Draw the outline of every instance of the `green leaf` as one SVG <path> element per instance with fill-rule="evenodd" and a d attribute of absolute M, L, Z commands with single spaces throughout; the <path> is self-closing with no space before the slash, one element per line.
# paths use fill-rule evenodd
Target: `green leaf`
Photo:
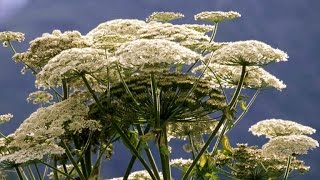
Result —
<path fill-rule="evenodd" d="M 246 111 L 247 110 L 247 106 L 245 101 L 241 100 L 240 102 L 240 106 L 243 111 Z"/>
<path fill-rule="evenodd" d="M 206 164 L 208 159 L 206 155 L 202 155 L 200 158 L 199 163 L 200 168 L 202 169 Z"/>
<path fill-rule="evenodd" d="M 151 131 L 147 133 L 142 136 L 141 135 L 141 140 L 145 142 L 150 141 L 155 139 L 155 133 L 152 131 Z"/>

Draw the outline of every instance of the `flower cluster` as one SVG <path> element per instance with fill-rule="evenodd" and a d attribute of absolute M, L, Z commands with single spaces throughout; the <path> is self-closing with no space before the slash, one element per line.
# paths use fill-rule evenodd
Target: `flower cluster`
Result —
<path fill-rule="evenodd" d="M 241 15 L 237 12 L 231 11 L 227 12 L 215 11 L 204 11 L 206 12 L 202 12 L 198 14 L 197 14 L 194 16 L 195 20 L 202 20 L 211 22 L 216 23 L 241 17 Z"/>
<path fill-rule="evenodd" d="M 109 58 L 107 60 L 107 55 L 105 51 L 101 49 L 96 49 L 87 47 L 89 48 L 73 48 L 66 50 L 62 51 L 61 53 L 49 60 L 47 64 L 43 68 L 37 75 L 36 84 L 39 87 L 43 87 L 48 88 L 52 86 L 60 86 L 64 78 L 73 88 L 78 88 L 84 85 L 81 85 L 77 86 L 81 73 L 88 73 L 93 74 L 107 69 L 113 61 L 113 60 Z"/>
<path fill-rule="evenodd" d="M 246 41 L 241 41 L 230 43 L 222 47 L 211 54 L 206 55 L 206 60 L 211 63 L 216 63 L 224 65 L 230 65 L 239 66 L 237 65 L 246 66 L 260 66 L 275 62 L 283 61 L 287 61 L 288 55 L 284 52 L 278 49 L 275 49 L 268 45 L 262 42 L 254 40 L 250 40 Z"/>
<path fill-rule="evenodd" d="M 121 65 L 126 68 L 132 68 L 136 69 L 141 68 L 146 64 L 152 66 L 159 64 L 163 66 L 165 64 L 169 65 L 182 64 L 189 64 L 193 63 L 195 59 L 200 59 L 201 57 L 200 55 L 193 51 L 178 44 L 178 43 L 166 40 L 160 39 L 139 39 L 125 43 L 121 46 L 119 48 L 115 53 L 117 58 Z"/>
<path fill-rule="evenodd" d="M 259 136 L 264 135 L 271 140 L 262 146 L 263 153 L 267 156 L 286 156 L 306 154 L 308 150 L 313 149 L 320 146 L 318 142 L 312 138 L 305 135 L 304 134 L 310 135 L 316 132 L 316 130 L 310 127 L 301 125 L 301 124 L 287 120 L 277 119 L 269 119 L 261 121 L 250 127 L 249 131 L 253 134 Z"/>
<path fill-rule="evenodd" d="M 78 31 L 67 31 L 63 33 L 59 30 L 53 30 L 52 34 L 46 33 L 30 42 L 30 47 L 26 52 L 22 53 L 16 53 L 13 58 L 18 62 L 22 62 L 35 70 L 41 69 L 45 65 L 46 65 L 49 60 L 57 55 L 64 50 L 72 48 L 79 48 L 88 47 L 89 44 L 82 36 Z"/>
<path fill-rule="evenodd" d="M 6 31 L 4 32 L 0 32 L 0 41 L 2 42 L 6 42 L 15 41 L 22 42 L 25 38 L 23 33 L 19 32 Z"/>
<path fill-rule="evenodd" d="M 49 93 L 45 91 L 35 91 L 37 92 L 30 93 L 27 99 L 28 102 L 32 101 L 34 105 L 35 104 L 43 104 L 50 103 L 51 100 L 53 100 L 53 96 Z"/>
<path fill-rule="evenodd" d="M 319 145 L 318 141 L 314 140 L 313 138 L 303 135 L 288 135 L 286 136 L 280 136 L 270 139 L 270 141 L 264 145 L 263 144 L 262 150 L 263 148 L 263 153 L 268 156 L 278 156 L 276 157 L 282 156 L 286 157 L 292 155 L 298 155 L 307 154 L 308 150 L 313 149 L 319 147 Z"/>
<path fill-rule="evenodd" d="M 248 88 L 257 89 L 274 88 L 281 91 L 283 89 L 287 86 L 280 80 L 262 68 L 257 66 L 250 66 L 246 68 L 247 75 L 244 80 L 243 86 Z M 225 88 L 235 88 L 239 83 L 241 72 L 241 66 L 234 66 L 215 64 L 210 64 L 208 69 L 204 73 L 204 77 L 212 78 L 213 84 L 220 85 Z M 201 65 L 193 69 L 193 72 L 203 72 L 206 66 L 207 65 Z"/>
<path fill-rule="evenodd" d="M 298 123 L 292 121 L 279 119 L 269 119 L 261 121 L 260 121 L 254 125 L 253 125 L 249 128 L 249 132 L 250 130 L 254 136 L 255 135 L 259 136 L 264 135 L 268 138 L 273 138 L 278 136 L 297 135 L 302 135 L 306 134 L 308 135 L 312 134 L 316 132 L 316 130 L 310 127 L 302 125 Z"/>
<path fill-rule="evenodd" d="M 251 179 L 255 177 L 259 177 L 263 179 L 266 178 L 273 178 L 282 177 L 287 167 L 287 157 L 269 157 L 262 153 L 264 151 L 253 146 L 250 147 L 245 144 L 237 144 L 237 146 L 234 150 L 234 156 L 233 154 L 234 162 L 232 168 L 232 174 L 235 178 L 240 179 Z M 290 171 L 297 170 L 302 173 L 309 171 L 310 167 L 305 165 L 302 161 L 297 159 L 293 157 L 290 166 Z"/>
<path fill-rule="evenodd" d="M 8 147 L 12 148 L 14 152 L 10 154 L 0 157 L 0 161 L 13 161 L 17 163 L 21 163 L 37 159 L 42 159 L 43 156 L 47 154 L 57 154 L 59 155 L 64 153 L 64 149 L 58 145 L 59 140 L 62 135 L 66 135 L 66 133 L 76 133 L 80 132 L 84 129 L 97 130 L 101 129 L 99 122 L 87 119 L 88 107 L 83 103 L 84 99 L 84 96 L 74 95 L 68 99 L 45 108 L 40 108 L 35 112 L 31 114 L 29 118 L 27 118 L 13 134 L 9 135 L 8 141 L 9 141 Z"/>
<path fill-rule="evenodd" d="M 184 16 L 184 15 L 180 13 L 170 12 L 155 12 L 151 14 L 146 20 L 146 22 L 154 21 L 163 22 L 168 22 L 176 19 L 183 18 Z"/>
<path fill-rule="evenodd" d="M 2 123 L 10 121 L 13 117 L 13 115 L 9 113 L 7 114 L 0 115 L 0 124 L 2 124 Z"/>

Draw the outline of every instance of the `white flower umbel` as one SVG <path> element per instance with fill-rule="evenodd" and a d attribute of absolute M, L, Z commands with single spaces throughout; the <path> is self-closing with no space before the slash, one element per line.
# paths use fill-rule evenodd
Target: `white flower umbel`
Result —
<path fill-rule="evenodd" d="M 205 33 L 209 32 L 213 30 L 215 26 L 211 25 L 207 25 L 203 24 L 204 25 L 196 24 L 183 24 L 182 26 L 186 27 L 193 30 L 200 32 Z"/>
<path fill-rule="evenodd" d="M 151 14 L 146 20 L 146 22 L 154 21 L 163 22 L 168 22 L 176 19 L 183 18 L 184 16 L 183 14 L 174 12 L 155 12 Z"/>
<path fill-rule="evenodd" d="M 247 68 L 247 75 L 245 78 L 243 86 L 248 88 L 257 89 L 270 88 L 274 88 L 281 91 L 282 89 L 286 88 L 286 85 L 280 80 L 262 68 L 261 68 L 257 66 L 250 66 L 248 67 Z M 222 86 L 222 87 L 229 88 L 235 88 L 238 84 L 240 79 L 241 71 L 241 67 L 239 66 L 232 66 L 216 64 L 210 64 L 209 69 L 205 71 L 204 76 L 207 77 L 211 78 L 215 83 L 214 84 L 218 85 L 219 82 Z M 193 69 L 194 72 L 202 71 L 205 67 L 205 65 L 201 65 Z"/>
<path fill-rule="evenodd" d="M 249 132 L 250 130 L 254 136 L 255 135 L 259 136 L 264 135 L 268 138 L 274 138 L 279 136 L 296 135 L 301 135 L 305 134 L 309 135 L 314 133 L 317 131 L 316 130 L 310 127 L 302 125 L 298 123 L 292 121 L 279 119 L 269 119 L 261 121 L 260 121 L 254 125 L 253 125 L 249 128 Z"/>
<path fill-rule="evenodd" d="M 303 135 L 290 135 L 288 136 L 282 136 L 276 137 L 272 139 L 262 147 L 263 153 L 264 155 L 269 156 L 283 156 L 298 155 L 307 154 L 308 150 L 310 150 L 319 147 L 319 142 L 310 137 Z"/>
<path fill-rule="evenodd" d="M 53 100 L 53 96 L 49 93 L 45 91 L 35 91 L 37 92 L 30 93 L 27 99 L 28 102 L 33 102 L 33 104 L 45 104 L 50 103 L 51 100 Z"/>
<path fill-rule="evenodd" d="M 229 20 L 241 17 L 241 15 L 237 12 L 231 11 L 227 12 L 217 11 L 204 11 L 206 12 L 202 12 L 198 14 L 197 14 L 194 16 L 195 20 L 202 20 L 211 22 L 216 23 L 222 22 L 226 20 Z"/>
<path fill-rule="evenodd" d="M 90 31 L 86 36 L 91 38 L 94 39 L 97 37 L 105 35 L 120 35 L 125 37 L 129 37 L 133 38 L 136 37 L 137 33 L 137 31 L 146 25 L 146 22 L 140 20 L 134 19 L 116 19 L 114 20 L 108 21 L 100 24 L 95 28 Z"/>
<path fill-rule="evenodd" d="M 7 154 L 3 156 L 0 156 L 0 162 L 4 161 L 8 161 L 18 163 L 16 164 L 23 163 L 34 160 L 41 159 L 46 155 L 61 155 L 65 152 L 63 148 L 57 145 L 49 140 L 45 141 L 47 142 L 41 143 L 32 143 L 33 146 L 26 147 L 23 149 L 21 149 L 12 153 Z"/>
<path fill-rule="evenodd" d="M 13 117 L 13 115 L 9 113 L 7 114 L 0 115 L 0 124 L 10 121 Z"/>
<path fill-rule="evenodd" d="M 249 40 L 245 41 L 241 41 L 230 43 L 213 52 L 212 57 L 210 53 L 205 57 L 208 61 L 210 58 L 212 63 L 216 63 L 224 65 L 235 65 L 258 66 L 265 65 L 274 62 L 287 61 L 288 55 L 284 52 L 278 49 L 275 49 L 268 45 L 262 42 L 254 40 Z"/>
<path fill-rule="evenodd" d="M 102 71 L 106 71 L 106 68 L 110 66 L 113 61 L 111 57 L 107 59 L 107 55 L 105 51 L 100 49 L 88 48 L 73 48 L 61 52 L 61 53 L 50 60 L 44 67 L 36 76 L 36 86 L 39 87 L 49 88 L 50 87 L 61 86 L 62 82 L 62 79 L 66 79 L 71 87 L 75 88 L 79 88 L 84 86 L 84 84 L 81 84 L 82 81 L 78 74 L 83 72 L 93 74 L 98 73 Z"/>
<path fill-rule="evenodd" d="M 9 141 L 8 147 L 14 149 L 11 154 L 0 157 L 1 161 L 7 160 L 19 163 L 30 161 L 28 160 L 40 159 L 47 154 L 60 154 L 64 153 L 63 148 L 59 147 L 56 143 L 60 139 L 59 137 L 67 133 L 76 133 L 80 132 L 84 129 L 96 130 L 100 130 L 101 127 L 99 122 L 87 119 L 87 115 L 89 108 L 83 102 L 87 97 L 77 94 L 72 96 L 68 99 L 45 108 L 40 108 L 35 112 L 31 114 L 29 118 L 27 118 L 13 134 L 9 135 L 10 143 Z"/>
<path fill-rule="evenodd" d="M 24 34 L 20 32 L 4 31 L 5 32 L 0 32 L 0 42 L 5 42 L 16 41 L 21 42 L 25 39 Z"/>
<path fill-rule="evenodd" d="M 170 23 L 163 23 L 152 21 L 138 31 L 138 34 L 139 38 L 150 39 L 163 39 L 178 42 L 182 45 L 188 47 L 188 48 L 192 48 L 198 44 L 204 42 L 209 42 L 210 38 L 203 33 L 186 26 L 182 25 L 174 25 Z"/>
<path fill-rule="evenodd" d="M 45 33 L 42 36 L 35 39 L 30 42 L 30 47 L 26 52 L 22 53 L 16 53 L 13 58 L 18 62 L 22 62 L 35 69 L 41 69 L 45 65 L 46 65 L 49 60 L 64 50 L 77 47 L 77 48 L 88 47 L 89 44 L 78 31 L 67 31 L 63 33 L 59 30 L 55 30 L 51 33 L 53 34 Z"/>
<path fill-rule="evenodd" d="M 180 44 L 166 40 L 160 39 L 140 39 L 126 43 L 119 47 L 115 54 L 119 61 L 122 66 L 126 68 L 132 68 L 141 69 L 145 66 L 149 66 L 162 64 L 166 66 L 176 64 L 191 64 L 196 60 L 202 57 L 197 53 L 180 45 Z M 153 70 L 157 70 L 155 66 Z"/>

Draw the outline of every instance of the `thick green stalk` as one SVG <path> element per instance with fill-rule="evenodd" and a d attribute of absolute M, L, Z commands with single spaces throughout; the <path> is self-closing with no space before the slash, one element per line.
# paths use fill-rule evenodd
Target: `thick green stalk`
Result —
<path fill-rule="evenodd" d="M 160 142 L 158 143 L 159 147 L 160 157 L 162 166 L 163 178 L 165 180 L 170 180 L 171 178 L 170 158 L 170 154 L 168 149 L 169 145 L 168 147 L 167 133 L 166 124 L 164 124 L 161 133 Z M 166 149 L 163 149 L 164 148 Z"/>
<path fill-rule="evenodd" d="M 122 130 L 116 123 L 112 121 L 112 127 L 118 132 L 125 144 L 127 144 L 127 145 L 129 149 L 133 155 L 137 156 L 137 157 L 140 161 L 142 164 L 146 169 L 150 175 L 152 179 L 156 179 L 152 171 L 146 162 L 141 156 L 135 148 L 131 143 L 127 136 L 126 135 Z M 80 74 L 88 90 L 97 104 L 102 113 L 106 114 L 105 113 L 105 110 L 97 97 L 88 82 L 84 74 Z"/>
<path fill-rule="evenodd" d="M 85 162 L 88 178 L 91 173 L 92 169 L 92 162 L 91 149 L 91 145 L 89 145 L 87 149 L 85 151 Z"/>

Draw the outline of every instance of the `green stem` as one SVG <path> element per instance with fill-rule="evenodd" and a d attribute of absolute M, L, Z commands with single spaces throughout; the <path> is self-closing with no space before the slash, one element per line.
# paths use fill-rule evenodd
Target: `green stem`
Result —
<path fill-rule="evenodd" d="M 107 143 L 106 144 L 104 148 L 101 148 L 100 146 L 100 150 L 99 155 L 93 167 L 93 169 L 92 171 L 93 173 L 96 168 L 98 171 L 98 175 L 100 171 L 99 167 L 100 168 L 102 156 L 103 155 L 105 151 L 109 146 L 115 137 L 117 135 L 115 134 L 109 139 L 111 140 Z M 91 173 L 89 177 L 92 177 L 92 175 L 93 174 Z"/>
<path fill-rule="evenodd" d="M 256 98 L 260 92 L 262 90 L 258 89 L 253 96 L 249 102 L 246 108 L 241 114 L 235 121 L 232 125 L 228 131 L 229 131 L 236 125 L 241 121 L 252 105 Z"/>
<path fill-rule="evenodd" d="M 54 164 L 55 170 L 53 171 L 54 175 L 54 177 L 56 180 L 60 178 L 58 178 L 57 168 L 58 170 L 57 165 L 57 161 L 55 156 L 54 158 Z"/>
<path fill-rule="evenodd" d="M 290 172 L 290 167 L 292 159 L 292 157 L 290 156 L 288 156 L 288 159 L 285 173 L 283 179 L 283 180 L 287 180 Z"/>
<path fill-rule="evenodd" d="M 214 26 L 213 33 L 211 35 L 209 42 L 210 44 L 213 40 L 214 42 L 214 39 L 216 35 L 218 27 L 218 23 L 215 23 Z M 201 59 L 197 59 L 189 68 L 186 72 L 187 73 L 189 73 L 193 68 L 200 60 Z M 206 49 L 205 49 L 200 53 L 203 55 L 205 53 Z"/>
<path fill-rule="evenodd" d="M 66 80 L 64 78 L 62 81 L 63 95 L 63 100 L 66 100 L 67 99 L 69 95 L 69 91 Z"/>
<path fill-rule="evenodd" d="M 160 119 L 160 97 L 159 99 L 160 94 L 158 94 L 158 91 L 156 82 L 155 78 L 154 73 L 151 73 L 151 86 L 153 101 L 154 111 L 156 115 L 155 128 L 160 129 L 161 124 Z"/>
<path fill-rule="evenodd" d="M 20 167 L 15 166 L 15 169 L 20 180 L 24 180 L 24 179 L 19 168 Z"/>
<path fill-rule="evenodd" d="M 78 156 L 78 159 L 76 163 L 78 165 L 80 161 L 80 163 L 81 169 L 83 173 L 84 177 L 88 177 L 85 163 L 83 156 L 83 155 L 85 151 L 86 150 L 82 150 L 81 146 L 78 141 L 74 136 L 73 138 L 74 144 L 76 149 L 77 149 L 81 150 L 81 154 L 82 155 Z M 71 174 L 72 170 L 71 172 L 68 173 Z M 74 168 L 76 168 L 75 166 Z"/>
<path fill-rule="evenodd" d="M 200 151 L 190 166 L 187 170 L 182 179 L 184 180 L 188 180 L 187 179 L 192 170 L 199 160 L 202 155 L 206 150 L 209 146 L 211 142 L 216 135 L 221 126 L 225 123 L 226 120 L 228 120 L 229 112 L 235 105 L 238 98 L 240 94 L 243 84 L 246 73 L 246 66 L 242 66 L 242 70 L 239 82 L 236 90 L 229 105 L 228 106 L 224 111 L 222 116 L 219 122 L 214 130 L 209 137 L 205 144 Z"/>
<path fill-rule="evenodd" d="M 36 169 L 37 174 L 39 179 L 42 180 L 42 178 L 38 167 L 37 164 L 34 164 L 34 165 Z"/>
<path fill-rule="evenodd" d="M 226 128 L 227 128 L 226 123 L 223 125 L 223 128 L 221 132 L 217 138 L 217 139 L 213 148 L 211 152 L 211 155 L 214 155 L 216 152 L 220 143 L 221 143 L 222 136 L 225 134 Z"/>
<path fill-rule="evenodd" d="M 159 173 L 159 172 L 152 154 L 148 146 L 147 141 L 145 145 L 144 144 L 144 149 L 150 164 L 153 171 L 157 179 L 158 180 L 160 180 L 161 179 Z M 136 159 L 136 156 L 132 156 L 128 165 L 124 177 L 123 175 L 123 179 L 127 179 L 130 173 L 134 163 Z M 140 136 L 141 136 L 145 134 L 149 131 L 150 127 L 151 126 L 148 126 L 146 127 L 144 132 L 143 133 L 140 125 L 137 125 L 137 129 Z M 140 148 L 142 141 L 141 139 L 140 139 L 137 146 L 137 149 L 141 149 Z"/>
<path fill-rule="evenodd" d="M 119 126 L 113 121 L 112 122 L 112 126 L 119 134 L 123 140 L 127 145 L 129 149 L 133 155 L 137 156 L 137 157 L 140 161 L 142 164 L 146 169 L 150 175 L 152 179 L 156 179 L 152 171 L 146 162 L 140 155 L 133 145 L 131 143 L 127 136 L 123 132 Z M 106 114 L 105 110 L 102 105 L 101 103 L 90 86 L 84 74 L 80 74 L 88 90 L 97 104 L 99 108 L 103 114 Z"/>
<path fill-rule="evenodd" d="M 161 162 L 163 175 L 163 179 L 166 180 L 170 180 L 171 178 L 170 158 L 169 154 L 170 155 L 168 147 L 167 134 L 166 124 L 164 124 L 161 133 L 160 138 L 160 142 L 158 142 Z"/>
<path fill-rule="evenodd" d="M 65 150 L 66 151 L 66 155 L 67 155 L 69 159 L 72 163 L 75 168 L 75 169 L 77 172 L 81 180 L 86 180 L 86 178 L 83 174 L 78 166 L 78 165 L 74 159 L 72 155 L 72 154 L 67 146 L 64 142 L 65 141 L 61 141 L 61 144 L 62 146 Z"/>
<path fill-rule="evenodd" d="M 85 162 L 88 176 L 89 174 L 90 176 L 92 169 L 92 164 L 91 149 L 91 145 L 89 145 L 85 152 Z"/>
<path fill-rule="evenodd" d="M 31 166 L 27 166 L 28 173 L 32 180 L 35 180 L 35 177 L 30 167 Z"/>
<path fill-rule="evenodd" d="M 41 161 L 38 161 L 41 163 L 45 165 L 45 166 L 50 168 L 54 171 L 56 171 L 71 179 L 75 179 L 73 177 L 66 173 L 62 171 L 61 171 L 55 167 L 45 162 Z"/>
<path fill-rule="evenodd" d="M 244 65 L 243 64 L 241 74 L 239 82 L 237 86 L 237 88 L 235 92 L 232 97 L 231 102 L 229 104 L 230 110 L 233 110 L 235 108 L 236 104 L 237 101 L 243 86 L 244 80 L 247 73 L 246 72 L 246 66 Z"/>

